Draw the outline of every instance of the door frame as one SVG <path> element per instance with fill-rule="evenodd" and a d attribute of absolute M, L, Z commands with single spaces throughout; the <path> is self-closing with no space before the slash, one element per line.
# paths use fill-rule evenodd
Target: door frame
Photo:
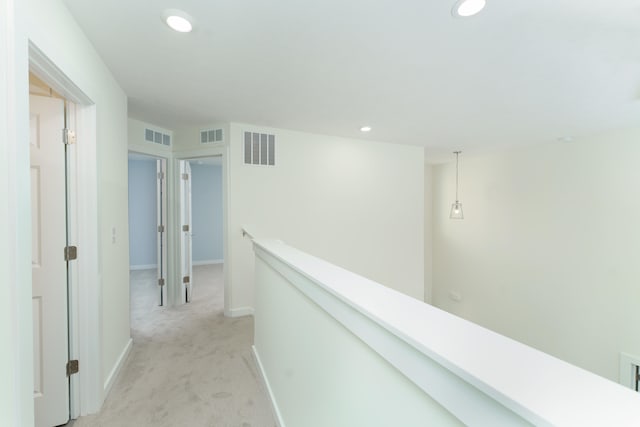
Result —
<path fill-rule="evenodd" d="M 181 199 L 180 194 L 181 188 L 180 161 L 191 160 L 209 157 L 222 157 L 222 178 L 223 248 L 224 306 L 224 313 L 225 317 L 231 317 L 232 298 L 230 270 L 232 259 L 228 243 L 228 216 L 229 208 L 228 149 L 226 145 L 221 145 L 216 147 L 209 147 L 197 149 L 183 150 L 174 153 L 172 164 L 173 174 L 173 179 L 167 183 L 172 186 L 169 190 L 173 204 L 171 209 L 173 213 L 169 219 L 169 244 L 173 251 L 169 253 L 173 268 L 173 304 L 178 305 L 183 304 L 181 297 L 183 293 L 182 282 L 180 275 L 181 251 L 180 239 L 181 227 L 180 221 Z"/>
<path fill-rule="evenodd" d="M 172 272 L 172 271 L 169 261 L 169 247 L 168 243 L 169 239 L 169 221 L 170 217 L 169 212 L 169 181 L 170 183 L 169 172 L 170 158 L 154 153 L 145 152 L 141 150 L 128 148 L 128 154 L 136 154 L 145 156 L 151 159 L 159 160 L 164 162 L 164 198 L 162 201 L 164 212 L 164 220 L 165 230 L 163 233 L 162 241 L 164 249 L 164 253 L 162 256 L 162 262 L 160 259 L 160 254 L 158 253 L 157 263 L 164 262 L 164 272 L 165 286 L 162 287 L 162 293 L 159 302 L 162 301 L 161 306 L 165 307 L 170 305 L 169 294 L 169 278 Z M 156 215 L 159 213 L 157 210 Z"/>
<path fill-rule="evenodd" d="M 80 360 L 80 372 L 70 377 L 70 419 L 98 411 L 103 403 L 102 358 L 102 287 L 99 269 L 97 190 L 96 111 L 95 103 L 44 54 L 33 42 L 29 41 L 28 51 L 29 69 L 56 91 L 75 104 L 76 131 L 78 143 L 70 146 L 68 175 L 71 180 L 69 215 L 70 241 L 79 247 L 79 255 L 77 260 L 70 263 L 69 274 L 69 346 L 70 358 Z"/>

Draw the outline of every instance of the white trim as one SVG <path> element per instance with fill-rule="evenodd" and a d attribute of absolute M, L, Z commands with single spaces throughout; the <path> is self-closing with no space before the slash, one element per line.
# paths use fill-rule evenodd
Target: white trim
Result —
<path fill-rule="evenodd" d="M 225 316 L 236 318 L 234 317 L 253 316 L 254 314 L 254 308 L 252 307 L 238 307 L 240 308 L 228 309 L 230 310 L 225 310 Z"/>
<path fill-rule="evenodd" d="M 221 259 L 213 259 L 213 260 L 193 261 L 193 266 L 210 265 L 219 264 L 223 264 L 225 260 Z"/>
<path fill-rule="evenodd" d="M 145 265 L 130 265 L 129 269 L 132 270 L 140 270 L 157 269 L 157 264 L 147 264 Z"/>
<path fill-rule="evenodd" d="M 131 351 L 133 342 L 132 338 L 130 338 L 124 348 L 115 365 L 107 377 L 104 383 L 103 389 L 103 393 L 105 400 L 114 384 Z"/>
<path fill-rule="evenodd" d="M 285 427 L 285 425 L 274 395 L 269 381 L 265 371 L 264 370 L 261 360 L 255 345 L 252 345 L 252 354 L 256 363 L 262 382 L 266 389 L 269 396 L 270 401 L 272 410 L 277 426 L 278 427 Z"/>

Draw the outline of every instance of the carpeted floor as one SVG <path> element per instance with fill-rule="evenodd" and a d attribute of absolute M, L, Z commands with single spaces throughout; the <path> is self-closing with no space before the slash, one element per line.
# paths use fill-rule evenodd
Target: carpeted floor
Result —
<path fill-rule="evenodd" d="M 194 289 L 191 303 L 174 308 L 158 307 L 157 287 L 155 283 L 155 270 L 131 271 L 131 322 L 133 345 L 131 353 L 99 414 L 80 418 L 73 423 L 73 427 L 95 426 L 100 427 L 143 426 L 166 427 L 172 426 L 209 427 L 271 427 L 276 425 L 271 410 L 270 404 L 251 355 L 251 346 L 253 338 L 253 317 L 225 318 L 223 314 L 223 286 L 222 265 L 194 266 Z"/>

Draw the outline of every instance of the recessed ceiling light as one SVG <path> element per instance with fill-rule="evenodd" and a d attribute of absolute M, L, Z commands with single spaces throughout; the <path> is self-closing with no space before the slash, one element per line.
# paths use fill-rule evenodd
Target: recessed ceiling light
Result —
<path fill-rule="evenodd" d="M 480 12 L 486 5 L 486 0 L 457 0 L 452 9 L 453 16 L 458 17 L 467 17 L 472 16 Z"/>
<path fill-rule="evenodd" d="M 193 27 L 192 23 L 193 19 L 186 13 L 180 10 L 174 9 L 167 9 L 163 14 L 164 19 L 167 25 L 175 31 L 184 33 L 192 31 Z"/>
<path fill-rule="evenodd" d="M 369 126 L 362 126 L 360 129 L 361 132 L 369 132 L 373 129 Z"/>

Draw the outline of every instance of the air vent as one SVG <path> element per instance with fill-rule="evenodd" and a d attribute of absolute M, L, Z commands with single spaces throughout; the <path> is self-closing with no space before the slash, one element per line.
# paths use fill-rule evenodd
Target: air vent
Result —
<path fill-rule="evenodd" d="M 275 135 L 251 132 L 244 132 L 244 164 L 275 166 Z"/>
<path fill-rule="evenodd" d="M 152 129 L 146 128 L 145 131 L 145 140 L 148 142 L 154 143 L 167 146 L 171 146 L 171 135 L 163 133 Z"/>
<path fill-rule="evenodd" d="M 200 143 L 203 144 L 219 142 L 223 141 L 223 129 L 210 129 L 208 130 L 202 130 L 201 132 Z"/>

